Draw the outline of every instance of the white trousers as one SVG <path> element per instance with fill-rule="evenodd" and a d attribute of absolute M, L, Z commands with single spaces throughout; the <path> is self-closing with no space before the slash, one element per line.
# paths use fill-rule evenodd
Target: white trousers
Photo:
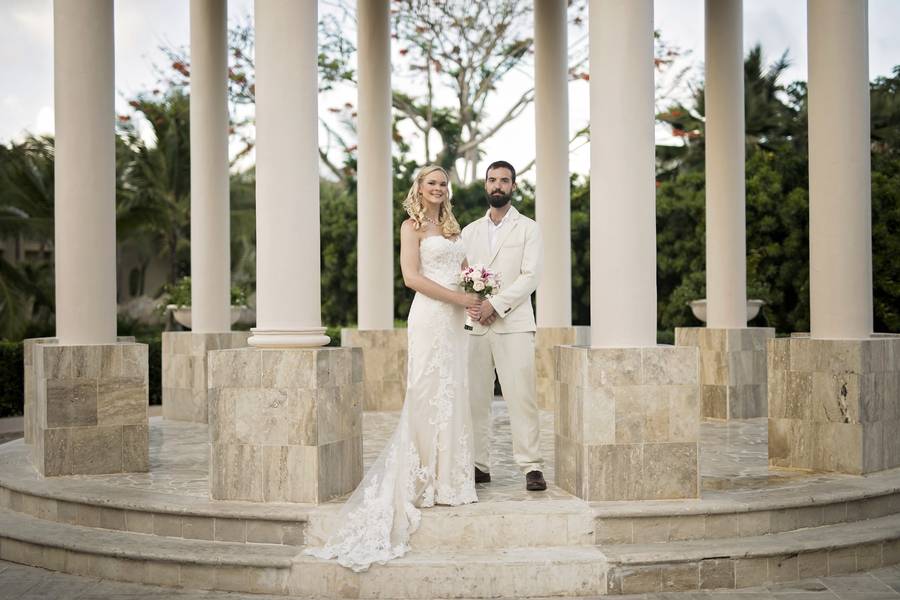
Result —
<path fill-rule="evenodd" d="M 469 395 L 474 437 L 474 463 L 481 471 L 490 472 L 490 455 L 491 403 L 493 398 L 494 372 L 495 367 L 508 408 L 513 446 L 513 458 L 523 473 L 535 470 L 542 470 L 543 462 L 539 446 L 540 431 L 539 412 L 536 400 L 536 384 L 534 342 L 534 332 L 508 333 L 501 334 L 490 330 L 483 335 L 469 335 L 468 365 L 469 369 Z"/>

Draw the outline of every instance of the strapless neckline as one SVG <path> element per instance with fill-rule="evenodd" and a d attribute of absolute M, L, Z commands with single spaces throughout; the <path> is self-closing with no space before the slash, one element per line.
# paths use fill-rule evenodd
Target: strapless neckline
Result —
<path fill-rule="evenodd" d="M 424 238 L 420 241 L 420 245 L 426 241 L 433 239 L 439 239 L 444 240 L 452 244 L 458 243 L 462 239 L 459 236 L 453 239 L 450 239 L 443 236 L 438 235 L 434 236 L 428 236 Z"/>

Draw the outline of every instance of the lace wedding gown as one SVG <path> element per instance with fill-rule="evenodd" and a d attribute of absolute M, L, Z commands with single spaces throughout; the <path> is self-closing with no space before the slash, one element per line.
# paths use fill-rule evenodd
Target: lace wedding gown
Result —
<path fill-rule="evenodd" d="M 416 294 L 408 316 L 408 355 L 406 396 L 397 428 L 376 461 L 340 512 L 337 531 L 330 534 L 324 547 L 307 549 L 305 553 L 324 559 L 336 558 L 340 564 L 355 571 L 365 571 L 373 562 L 382 564 L 408 552 L 410 536 L 420 524 L 420 508 L 439 504 L 455 506 L 477 501 L 473 476 L 473 454 L 471 419 L 467 396 L 465 313 L 461 307 Z M 459 273 L 465 254 L 462 241 L 435 236 L 423 239 L 419 247 L 422 275 L 449 288 L 456 288 Z"/>

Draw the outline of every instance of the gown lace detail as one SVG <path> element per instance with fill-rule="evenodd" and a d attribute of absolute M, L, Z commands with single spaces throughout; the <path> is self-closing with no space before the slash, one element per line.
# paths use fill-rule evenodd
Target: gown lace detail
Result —
<path fill-rule="evenodd" d="M 467 403 L 466 340 L 463 324 L 465 315 L 461 307 L 416 294 L 408 316 L 408 352 L 406 397 L 397 427 L 388 443 L 340 512 L 338 529 L 330 534 L 324 547 L 306 549 L 306 554 L 325 559 L 336 559 L 342 565 L 356 571 L 366 571 L 372 563 L 382 564 L 408 552 L 410 538 L 421 522 L 420 508 L 439 504 L 455 506 L 477 501 L 473 476 L 473 448 L 470 411 Z M 422 275 L 449 288 L 456 288 L 458 274 L 465 255 L 462 241 L 435 236 L 426 238 L 419 244 Z"/>

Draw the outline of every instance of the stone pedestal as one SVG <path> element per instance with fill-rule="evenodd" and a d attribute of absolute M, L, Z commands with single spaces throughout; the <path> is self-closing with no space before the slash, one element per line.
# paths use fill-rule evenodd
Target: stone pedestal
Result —
<path fill-rule="evenodd" d="M 208 423 L 207 374 L 208 352 L 214 350 L 246 347 L 250 332 L 239 331 L 218 333 L 197 333 L 188 332 L 162 332 L 162 409 L 164 419 L 202 423 Z"/>
<path fill-rule="evenodd" d="M 560 346 L 558 350 L 558 402 L 555 421 L 556 465 L 556 485 L 586 500 L 638 500 L 695 498 L 699 496 L 699 414 L 698 352 L 695 348 L 664 346 L 640 348 L 596 348 Z"/>
<path fill-rule="evenodd" d="M 363 409 L 367 411 L 401 411 L 405 399 L 407 368 L 407 330 L 403 328 L 380 330 L 363 330 L 346 328 L 341 330 L 341 347 L 358 347 L 362 349 L 364 378 L 363 399 Z"/>
<path fill-rule="evenodd" d="M 211 441 L 210 495 L 213 499 L 270 502 L 320 503 L 352 491 L 362 478 L 362 350 L 357 348 L 266 349 L 248 348 L 209 352 L 210 437 Z"/>
<path fill-rule="evenodd" d="M 23 340 L 23 352 L 24 374 L 23 378 L 24 396 L 23 409 L 24 417 L 23 422 L 25 444 L 32 444 L 35 437 L 35 408 L 36 382 L 34 371 L 34 357 L 35 349 L 45 344 L 53 345 L 57 344 L 57 338 L 32 338 Z"/>
<path fill-rule="evenodd" d="M 44 476 L 130 472 L 145 472 L 149 470 L 148 387 L 148 350 L 145 344 L 127 343 L 77 346 L 48 344 L 34 344 L 32 353 L 35 387 L 32 458 L 35 468 Z"/>
<path fill-rule="evenodd" d="M 43 344 L 56 345 L 59 339 L 52 337 L 46 338 L 32 338 L 23 340 L 23 352 L 24 374 L 23 380 L 24 394 L 23 410 L 24 414 L 24 440 L 26 444 L 32 444 L 35 436 L 35 420 L 34 416 L 36 387 L 37 383 L 34 372 L 34 356 L 35 348 Z M 117 343 L 133 343 L 136 339 L 132 336 L 118 336 Z"/>
<path fill-rule="evenodd" d="M 775 328 L 756 328 L 728 329 L 691 327 L 675 329 L 675 342 L 678 347 L 699 347 L 701 399 L 701 417 L 727 420 L 734 419 L 760 418 L 767 416 L 766 342 L 775 336 Z"/>
<path fill-rule="evenodd" d="M 768 450 L 770 466 L 862 474 L 900 466 L 900 336 L 874 337 L 862 340 L 825 340 L 799 337 L 773 339 L 768 342 Z"/>
<path fill-rule="evenodd" d="M 555 347 L 563 345 L 586 346 L 590 344 L 590 326 L 574 326 L 572 327 L 538 327 L 535 337 L 535 358 L 537 401 L 540 410 L 555 410 L 557 404 L 556 393 L 556 358 Z"/>

